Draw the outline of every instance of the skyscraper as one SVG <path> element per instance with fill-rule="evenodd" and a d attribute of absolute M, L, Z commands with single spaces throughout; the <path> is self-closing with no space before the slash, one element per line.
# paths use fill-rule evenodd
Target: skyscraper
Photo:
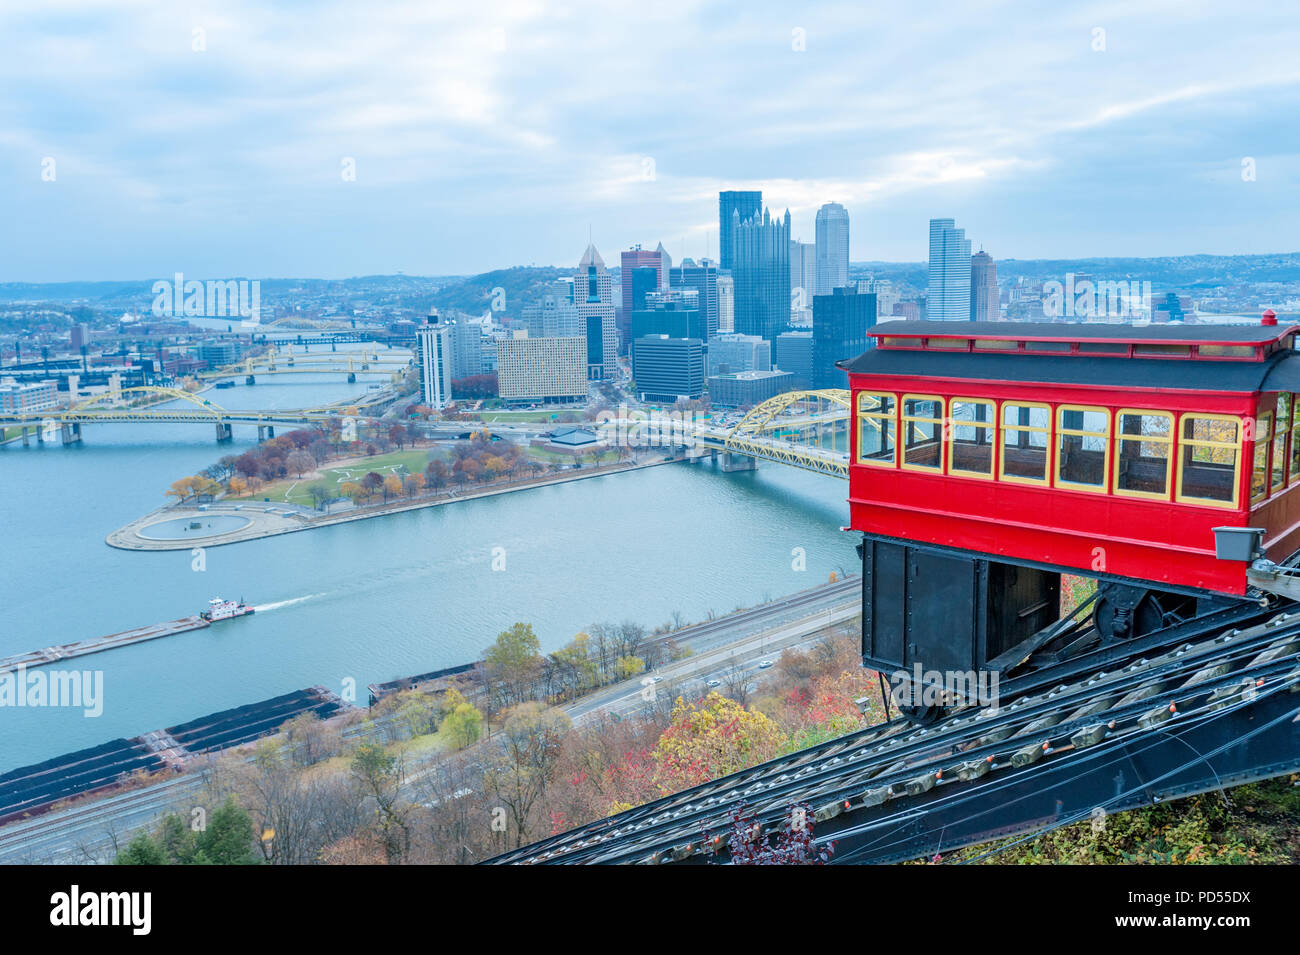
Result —
<path fill-rule="evenodd" d="M 676 338 L 696 338 L 704 341 L 705 319 L 697 291 L 692 288 L 680 288 L 661 291 L 653 291 L 647 294 L 645 308 L 633 311 L 631 323 L 631 337 L 634 341 L 646 336 L 666 335 Z"/>
<path fill-rule="evenodd" d="M 816 274 L 815 295 L 829 295 L 834 288 L 848 285 L 849 245 L 849 214 L 843 205 L 834 202 L 824 204 L 817 212 L 815 241 L 816 253 Z"/>
<path fill-rule="evenodd" d="M 578 266 L 574 279 L 575 289 L 574 304 L 586 335 L 588 346 L 588 379 L 599 380 L 613 374 L 617 362 L 618 340 L 616 325 L 616 307 L 613 300 L 612 278 L 595 246 L 590 243 Z"/>
<path fill-rule="evenodd" d="M 680 265 L 669 270 L 669 286 L 673 289 L 694 289 L 698 294 L 698 303 L 704 319 L 706 338 L 711 338 L 718 334 L 719 319 L 718 271 L 715 263 L 708 259 L 702 259 L 698 265 L 687 257 Z"/>
<path fill-rule="evenodd" d="M 931 320 L 961 321 L 970 319 L 971 295 L 971 242 L 965 238 L 964 229 L 956 229 L 954 219 L 930 219 L 927 318 Z"/>
<path fill-rule="evenodd" d="M 982 250 L 971 257 L 970 287 L 970 321 L 997 321 L 1000 317 L 999 292 L 996 276 L 996 267 L 994 261 L 987 253 Z"/>
<path fill-rule="evenodd" d="M 734 331 L 734 280 L 730 274 L 721 274 L 717 278 L 719 313 L 719 332 L 729 333 Z"/>
<path fill-rule="evenodd" d="M 672 258 L 660 241 L 655 251 L 658 256 L 661 264 L 660 275 L 660 288 L 664 289 L 668 287 L 668 274 L 672 267 Z"/>
<path fill-rule="evenodd" d="M 423 324 L 417 330 L 417 350 L 420 357 L 422 397 L 423 403 L 431 408 L 440 410 L 446 406 L 450 399 L 450 388 L 453 372 L 452 345 L 449 325 L 441 323 L 436 309 L 432 309 Z"/>
<path fill-rule="evenodd" d="M 756 214 L 747 220 L 740 220 L 738 214 L 733 214 L 734 234 L 733 265 L 732 270 L 735 286 L 735 311 L 734 330 L 739 333 L 758 335 L 771 341 L 789 326 L 791 301 L 789 253 L 790 214 L 787 209 L 782 220 L 773 219 L 765 208 L 761 216 Z"/>
<path fill-rule="evenodd" d="M 871 293 L 858 293 L 855 286 L 833 288 L 832 294 L 814 297 L 814 312 L 812 338 L 812 352 L 811 387 L 815 389 L 842 389 L 848 387 L 847 374 L 834 366 L 837 361 L 858 356 L 869 348 L 867 330 L 876 323 L 876 296 Z"/>
<path fill-rule="evenodd" d="M 816 247 L 814 243 L 806 243 L 793 239 L 790 243 L 790 256 L 792 299 L 792 308 L 797 309 L 803 308 L 811 309 L 813 296 L 816 292 Z"/>
<path fill-rule="evenodd" d="M 621 280 L 622 306 L 625 316 L 629 316 L 634 309 L 640 307 L 642 303 L 633 301 L 633 280 L 635 271 L 642 267 L 653 267 L 656 273 L 655 288 L 663 286 L 663 263 L 657 251 L 645 250 L 638 244 L 631 249 L 621 252 Z"/>
<path fill-rule="evenodd" d="M 734 229 L 737 221 L 746 221 L 760 214 L 762 206 L 762 191 L 724 191 L 719 193 L 719 255 L 720 267 L 725 270 L 734 269 Z"/>

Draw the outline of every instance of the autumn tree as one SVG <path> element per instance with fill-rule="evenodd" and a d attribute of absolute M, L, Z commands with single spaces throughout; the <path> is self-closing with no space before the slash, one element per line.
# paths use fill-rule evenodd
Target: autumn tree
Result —
<path fill-rule="evenodd" d="M 316 462 L 315 459 L 311 454 L 304 450 L 299 449 L 290 453 L 286 459 L 286 463 L 289 469 L 293 471 L 300 479 L 305 472 L 315 469 Z"/>
<path fill-rule="evenodd" d="M 563 741 L 571 726 L 570 720 L 563 712 L 536 702 L 525 702 L 509 711 L 497 740 L 496 750 L 485 773 L 484 783 L 507 811 L 513 826 L 514 845 L 519 848 L 530 835 L 534 812 L 545 804 L 545 797 L 560 761 Z"/>
<path fill-rule="evenodd" d="M 506 707 L 524 701 L 528 696 L 528 689 L 537 676 L 541 662 L 540 642 L 531 625 L 524 623 L 516 623 L 507 630 L 500 633 L 495 641 L 485 652 L 484 661 L 488 674 L 490 688 L 495 685 Z"/>
<path fill-rule="evenodd" d="M 444 715 L 439 725 L 439 732 L 457 749 L 463 749 L 478 741 L 481 734 L 483 719 L 481 712 L 475 707 L 457 690 L 453 688 L 447 692 L 442 702 Z"/>
<path fill-rule="evenodd" d="M 713 691 L 698 706 L 679 697 L 675 704 L 670 725 L 661 736 L 652 754 L 656 767 L 656 779 L 665 795 L 733 773 L 774 757 L 786 742 L 785 736 L 774 722 L 758 711 L 751 710 Z"/>
<path fill-rule="evenodd" d="M 398 862 L 410 847 L 410 828 L 407 817 L 410 809 L 401 800 L 400 788 L 404 774 L 402 761 L 388 753 L 381 744 L 363 741 L 357 748 L 351 762 L 352 774 L 374 805 L 377 830 L 384 843 L 389 862 Z"/>

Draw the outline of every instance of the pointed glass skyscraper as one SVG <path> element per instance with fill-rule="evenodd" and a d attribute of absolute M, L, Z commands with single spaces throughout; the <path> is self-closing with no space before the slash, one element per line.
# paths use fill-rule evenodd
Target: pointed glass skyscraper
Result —
<path fill-rule="evenodd" d="M 732 273 L 735 287 L 734 330 L 739 333 L 757 335 L 771 341 L 788 328 L 791 308 L 790 241 L 790 212 L 786 210 L 783 220 L 773 220 L 766 208 L 760 216 L 756 214 L 747 220 L 740 220 L 738 213 L 733 213 L 734 241 Z"/>

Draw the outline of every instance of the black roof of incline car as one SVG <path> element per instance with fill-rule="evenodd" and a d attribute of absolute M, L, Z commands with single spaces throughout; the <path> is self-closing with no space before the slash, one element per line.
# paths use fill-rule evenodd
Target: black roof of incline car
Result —
<path fill-rule="evenodd" d="M 1276 341 L 1300 329 L 1297 325 L 1251 323 L 1203 325 L 1165 324 L 1136 325 L 1120 323 L 986 322 L 956 321 L 920 321 L 896 320 L 874 325 L 866 331 L 869 336 L 977 338 L 1012 340 L 1046 340 L 1069 341 L 1097 340 L 1130 342 L 1260 344 Z"/>
<path fill-rule="evenodd" d="M 945 379 L 1099 385 L 1121 389 L 1151 389 L 1240 393 L 1246 394 L 1264 391 L 1300 391 L 1300 353 L 1282 349 L 1261 361 L 1198 359 L 1138 358 L 1074 354 L 1040 355 L 909 349 L 874 348 L 855 358 L 837 362 L 837 366 L 851 373 Z"/>

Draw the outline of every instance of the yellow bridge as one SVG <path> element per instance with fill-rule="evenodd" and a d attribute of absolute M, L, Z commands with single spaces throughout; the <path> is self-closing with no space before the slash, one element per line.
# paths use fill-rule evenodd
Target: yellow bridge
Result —
<path fill-rule="evenodd" d="M 724 470 L 752 469 L 754 459 L 762 459 L 848 479 L 848 431 L 850 416 L 850 396 L 847 390 L 825 389 L 812 391 L 793 391 L 776 396 L 757 405 L 732 427 L 719 426 L 706 422 L 696 422 L 687 430 L 693 438 L 694 457 L 703 452 L 725 452 Z"/>
<path fill-rule="evenodd" d="M 228 410 L 201 396 L 179 389 L 154 386 L 140 386 L 102 393 L 66 408 L 27 413 L 0 413 L 0 429 L 14 427 L 22 429 L 23 440 L 27 444 L 27 428 L 34 426 L 37 439 L 42 442 L 59 438 L 66 444 L 80 441 L 80 425 L 91 423 L 211 423 L 216 426 L 218 442 L 230 439 L 232 424 L 247 424 L 259 426 L 259 437 L 274 435 L 274 425 L 311 425 L 340 419 L 344 412 L 339 406 L 307 409 Z M 156 407 L 174 401 L 184 402 L 184 406 Z"/>
<path fill-rule="evenodd" d="M 397 356 L 387 353 L 381 356 L 377 348 L 359 353 L 295 355 L 291 343 L 283 354 L 274 349 L 263 355 L 251 356 L 236 363 L 200 373 L 199 377 L 207 379 L 229 377 L 241 374 L 251 378 L 257 375 L 346 373 L 351 381 L 358 374 L 393 374 L 410 366 L 411 355 Z"/>

